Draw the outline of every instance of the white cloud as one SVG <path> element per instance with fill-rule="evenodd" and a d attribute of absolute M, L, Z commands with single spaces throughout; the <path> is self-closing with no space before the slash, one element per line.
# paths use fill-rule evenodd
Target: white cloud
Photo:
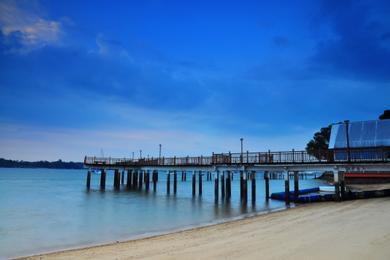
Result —
<path fill-rule="evenodd" d="M 59 43 L 62 35 L 62 23 L 58 21 L 46 19 L 42 17 L 35 11 L 28 10 L 17 5 L 18 2 L 14 1 L 4 1 L 0 3 L 0 29 L 5 37 L 11 37 L 16 34 L 20 45 L 17 49 L 13 48 L 10 49 L 16 51 L 27 52 L 33 49 L 49 45 L 55 45 Z"/>

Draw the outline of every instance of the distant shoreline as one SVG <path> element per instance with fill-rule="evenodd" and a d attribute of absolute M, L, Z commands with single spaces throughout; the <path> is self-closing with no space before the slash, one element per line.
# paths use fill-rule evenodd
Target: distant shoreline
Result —
<path fill-rule="evenodd" d="M 58 169 L 83 169 L 85 165 L 81 162 L 67 162 L 60 160 L 50 162 L 48 161 L 37 161 L 31 162 L 27 161 L 9 160 L 1 158 L 0 159 L 0 168 L 33 168 L 33 169 L 37 168 Z"/>

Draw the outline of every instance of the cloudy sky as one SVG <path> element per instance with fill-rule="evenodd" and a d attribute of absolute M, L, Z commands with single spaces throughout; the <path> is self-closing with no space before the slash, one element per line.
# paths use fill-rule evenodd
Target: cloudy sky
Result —
<path fill-rule="evenodd" d="M 253 151 L 303 149 L 315 131 L 323 126 L 346 119 L 355 120 L 376 119 L 383 110 L 390 108 L 390 5 L 388 1 L 243 1 L 131 1 L 82 1 L 0 1 L 0 157 L 25 160 L 58 159 L 81 161 L 86 154 L 93 155 L 130 156 L 142 149 L 144 155 L 156 156 L 161 142 L 164 155 L 196 155 L 240 150 L 239 137 L 245 138 L 245 150 Z"/>

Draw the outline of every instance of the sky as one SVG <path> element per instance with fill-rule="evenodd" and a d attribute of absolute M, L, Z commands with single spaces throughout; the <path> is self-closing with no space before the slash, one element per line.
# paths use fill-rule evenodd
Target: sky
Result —
<path fill-rule="evenodd" d="M 49 1 L 45 0 L 11 1 L 0 0 L 0 157 L 21 160 L 65 160 L 82 161 L 85 155 L 124 157 L 138 156 L 141 149 L 143 156 L 158 156 L 159 143 L 164 156 L 194 156 L 240 150 L 240 137 L 244 138 L 244 150 L 255 151 L 303 149 L 314 133 L 322 127 L 344 120 L 374 120 L 386 109 L 390 109 L 390 2 L 365 0 L 291 1 L 172 1 L 155 0 L 135 1 Z"/>

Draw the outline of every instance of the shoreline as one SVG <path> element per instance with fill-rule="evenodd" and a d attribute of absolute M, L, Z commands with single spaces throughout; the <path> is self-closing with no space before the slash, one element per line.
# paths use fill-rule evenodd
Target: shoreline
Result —
<path fill-rule="evenodd" d="M 264 215 L 268 215 L 276 213 L 294 209 L 294 208 L 303 206 L 309 204 L 304 204 L 296 206 L 292 203 L 292 206 L 280 208 L 271 209 L 266 211 L 262 211 L 249 213 L 231 218 L 228 218 L 204 223 L 185 226 L 168 230 L 159 231 L 143 233 L 144 234 L 138 234 L 116 240 L 110 240 L 94 243 L 86 243 L 80 244 L 76 246 L 72 246 L 39 252 L 29 255 L 19 256 L 15 256 L 10 259 L 32 259 L 38 257 L 59 253 L 73 251 L 102 247 L 106 246 L 115 245 L 122 243 L 134 242 L 136 241 L 150 239 L 189 231 L 193 231 L 214 226 L 219 225 L 241 221 L 247 219 L 259 217 Z"/>
<path fill-rule="evenodd" d="M 23 257 L 17 259 L 51 259 L 110 258 L 126 259 L 131 258 L 151 258 L 178 259 L 186 257 L 200 257 L 208 259 L 216 258 L 234 258 L 233 256 L 250 259 L 269 254 L 271 259 L 280 257 L 294 259 L 311 256 L 321 259 L 329 258 L 329 254 L 335 254 L 336 258 L 353 256 L 358 259 L 363 259 L 369 257 L 373 259 L 385 259 L 390 257 L 390 248 L 386 248 L 390 241 L 390 225 L 387 220 L 390 216 L 390 198 L 349 201 L 339 203 L 329 202 L 302 205 L 297 207 L 220 223 L 191 228 L 184 230 L 113 243 L 92 246 Z M 338 249 L 329 252 L 329 248 Z M 370 251 L 368 247 L 376 248 Z M 247 246 L 253 244 L 253 248 Z"/>

